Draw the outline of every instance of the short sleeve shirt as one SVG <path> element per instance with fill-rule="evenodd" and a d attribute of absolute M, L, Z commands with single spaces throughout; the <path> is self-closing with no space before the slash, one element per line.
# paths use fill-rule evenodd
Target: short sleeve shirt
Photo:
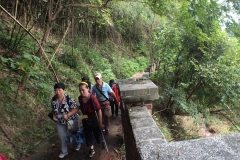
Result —
<path fill-rule="evenodd" d="M 66 114 L 72 110 L 73 109 L 79 108 L 78 107 L 78 106 L 75 100 L 68 95 L 66 94 L 63 96 L 65 96 L 64 101 L 62 103 L 58 103 L 57 98 L 56 96 L 53 97 L 51 101 L 52 109 L 54 113 L 56 116 L 64 114 Z M 66 120 L 63 119 L 63 117 L 59 117 L 61 118 L 58 118 L 58 122 L 62 124 L 66 124 Z M 70 115 L 69 120 L 74 120 L 76 118 L 76 114 L 75 114 L 71 116 Z"/>
<path fill-rule="evenodd" d="M 102 102 L 107 100 L 98 90 L 98 89 L 101 90 L 104 95 L 108 98 L 109 98 L 109 95 L 108 94 L 112 92 L 113 92 L 113 91 L 109 85 L 105 82 L 104 81 L 102 87 L 97 89 L 97 87 L 96 89 L 97 85 L 94 85 L 92 88 L 92 94 L 96 94 L 96 96 L 99 102 Z"/>
<path fill-rule="evenodd" d="M 95 108 L 97 112 L 99 109 L 100 111 L 101 107 L 96 97 L 92 94 L 90 94 L 90 96 L 87 102 L 85 103 L 82 102 L 82 96 L 79 96 L 78 98 L 80 105 L 81 112 L 85 115 L 88 115 L 89 117 L 93 117 L 97 116 L 95 114 Z"/>

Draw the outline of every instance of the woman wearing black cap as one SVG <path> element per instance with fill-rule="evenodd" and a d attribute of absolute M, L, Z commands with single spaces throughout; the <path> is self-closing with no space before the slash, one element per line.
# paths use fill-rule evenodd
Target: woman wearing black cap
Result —
<path fill-rule="evenodd" d="M 65 85 L 62 83 L 58 83 L 54 85 L 54 88 L 55 94 L 53 97 L 51 101 L 53 117 L 53 119 L 56 123 L 57 130 L 60 141 L 61 147 L 61 152 L 59 156 L 59 158 L 63 158 L 68 154 L 67 141 L 66 143 L 67 131 L 67 122 L 69 121 L 73 121 L 72 131 L 77 131 L 78 127 L 78 115 L 76 114 L 78 110 L 78 107 L 76 101 L 65 93 Z M 79 150 L 81 146 L 79 144 L 76 149 L 77 150 Z"/>
<path fill-rule="evenodd" d="M 118 85 L 117 85 L 113 79 L 112 78 L 109 82 L 109 85 L 112 89 L 115 94 L 117 101 L 120 102 L 120 93 Z M 116 103 L 114 100 L 114 98 L 109 98 L 110 100 L 111 111 L 112 115 L 111 117 L 112 117 L 114 116 L 114 112 L 116 117 L 117 115 L 118 117 L 118 113 L 119 103 Z"/>

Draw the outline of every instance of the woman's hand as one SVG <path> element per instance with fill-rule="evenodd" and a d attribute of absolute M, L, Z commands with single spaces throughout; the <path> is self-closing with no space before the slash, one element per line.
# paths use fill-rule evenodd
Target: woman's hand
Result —
<path fill-rule="evenodd" d="M 119 102 L 115 102 L 115 105 L 119 107 L 120 107 L 120 100 Z"/>
<path fill-rule="evenodd" d="M 68 114 L 63 114 L 63 118 L 64 120 L 68 120 Z"/>
<path fill-rule="evenodd" d="M 100 120 L 99 122 L 99 127 L 101 130 L 105 127 L 104 126 Z"/>
<path fill-rule="evenodd" d="M 53 119 L 56 123 L 57 122 L 57 118 L 55 114 L 53 114 Z"/>

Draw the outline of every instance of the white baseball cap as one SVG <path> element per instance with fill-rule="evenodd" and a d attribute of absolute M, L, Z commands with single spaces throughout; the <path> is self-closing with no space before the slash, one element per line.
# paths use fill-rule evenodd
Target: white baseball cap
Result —
<path fill-rule="evenodd" d="M 103 76 L 99 73 L 97 73 L 96 75 L 95 73 L 95 78 L 97 78 L 101 79 L 102 77 Z"/>

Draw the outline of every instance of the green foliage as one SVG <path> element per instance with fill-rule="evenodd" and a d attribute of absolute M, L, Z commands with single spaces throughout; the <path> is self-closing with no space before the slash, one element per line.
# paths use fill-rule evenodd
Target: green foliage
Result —
<path fill-rule="evenodd" d="M 119 33 L 121 34 L 122 38 L 128 45 L 130 47 L 136 52 L 137 50 L 141 52 L 142 47 L 141 46 L 147 45 L 149 42 L 149 34 L 152 30 L 152 24 L 156 23 L 159 19 L 155 17 L 153 12 L 148 5 L 144 5 L 143 3 L 139 2 L 128 2 L 118 1 L 120 2 L 113 3 L 111 4 L 111 8 L 113 8 L 113 17 L 112 17 L 116 28 Z M 144 52 L 146 51 L 145 49 Z"/>
<path fill-rule="evenodd" d="M 7 26 L 2 23 L 0 23 L 0 44 L 6 48 L 6 50 L 9 46 L 8 47 L 9 41 L 10 37 L 11 38 L 9 34 L 8 33 L 9 30 L 8 30 Z"/>
<path fill-rule="evenodd" d="M 234 108 L 238 106 L 239 102 L 239 89 L 237 76 L 239 78 L 238 56 L 239 50 L 236 46 L 237 42 L 233 43 L 229 42 L 229 38 L 220 29 L 220 25 L 217 19 L 219 15 L 218 5 L 214 2 L 202 1 L 192 1 L 188 3 L 182 2 L 182 5 L 174 14 L 175 21 L 164 24 L 154 32 L 153 39 L 155 46 L 154 51 L 157 52 L 157 58 L 160 63 L 160 69 L 154 80 L 162 86 L 160 92 L 165 108 L 171 108 L 174 113 L 185 111 L 193 116 L 197 115 L 199 112 L 204 113 L 209 109 L 213 109 L 220 105 L 225 109 L 224 103 Z M 234 44 L 234 47 L 230 46 Z"/>
<path fill-rule="evenodd" d="M 120 151 L 123 152 L 124 155 L 126 152 L 125 144 L 122 144 L 120 148 Z"/>
<path fill-rule="evenodd" d="M 171 133 L 169 129 L 168 124 L 166 118 L 163 118 L 156 115 L 153 115 L 152 117 L 153 119 L 156 123 L 158 127 L 161 131 L 163 134 L 165 138 L 168 142 L 172 140 Z"/>
<path fill-rule="evenodd" d="M 5 156 L 9 158 L 13 157 L 11 158 L 15 157 L 11 155 L 14 153 L 12 152 L 8 152 L 12 150 L 12 149 L 9 145 L 5 144 L 1 141 L 0 142 L 0 147 L 1 153 L 5 155 Z"/>
<path fill-rule="evenodd" d="M 240 24 L 239 24 L 235 22 L 228 22 L 226 25 L 226 31 L 231 35 L 229 36 L 236 37 L 239 39 L 240 39 Z"/>
<path fill-rule="evenodd" d="M 51 97 L 52 89 L 53 91 L 52 86 L 50 86 L 44 83 L 40 83 L 38 84 L 37 85 L 37 94 L 36 99 L 35 99 L 38 104 L 44 102 L 47 104 L 49 101 L 49 97 Z"/>
<path fill-rule="evenodd" d="M 68 53 L 69 54 L 63 54 L 59 57 L 59 61 L 68 66 L 71 68 L 75 69 L 77 66 L 78 61 L 77 63 L 77 57 L 73 55 Z"/>
<path fill-rule="evenodd" d="M 18 69 L 31 76 L 37 75 L 33 72 L 37 71 L 35 70 L 36 68 L 32 66 L 35 66 L 40 63 L 40 58 L 34 55 L 31 55 L 27 53 L 23 53 L 23 55 L 21 56 L 17 56 L 18 63 L 17 61 L 17 63 Z"/>
<path fill-rule="evenodd" d="M 15 70 L 17 69 L 17 62 L 12 58 L 7 58 L 0 56 L 2 63 L 8 66 L 9 66 L 10 69 Z"/>
<path fill-rule="evenodd" d="M 142 71 L 146 68 L 149 61 L 146 57 L 139 57 L 136 59 L 130 59 L 122 58 L 114 59 L 114 61 L 118 61 L 117 65 L 115 66 L 114 71 L 117 72 L 117 76 L 118 75 L 122 78 L 124 78 L 122 79 L 130 77 L 135 73 L 137 72 L 135 71 Z"/>
<path fill-rule="evenodd" d="M 16 82 L 16 79 L 9 77 L 5 78 L 7 79 L 3 78 L 0 78 L 0 83 L 1 81 L 0 86 L 0 93 L 1 95 L 6 94 L 4 95 L 11 99 L 12 102 L 13 98 L 13 97 L 16 90 L 16 87 L 12 84 Z M 5 99 L 3 98 L 4 102 L 6 102 L 4 101 L 8 99 Z"/>

